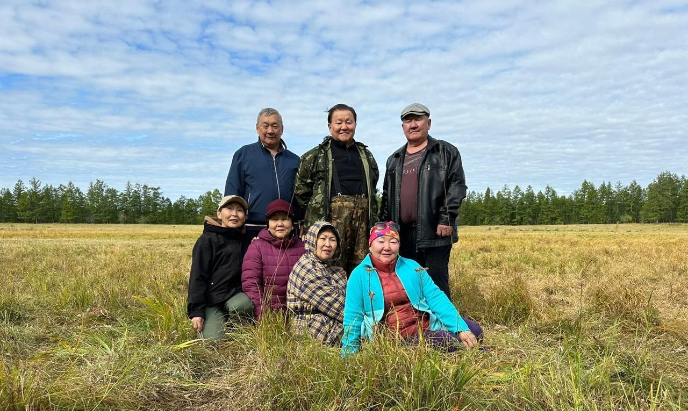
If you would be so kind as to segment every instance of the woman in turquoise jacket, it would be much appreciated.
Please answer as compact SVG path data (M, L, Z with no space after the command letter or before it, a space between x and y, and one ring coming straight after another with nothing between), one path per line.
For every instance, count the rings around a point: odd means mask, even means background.
M463 347L474 348L482 335L482 330L478 324L472 321L463 319L447 297L434 283L426 271L417 262L399 256L399 235L397 226L392 222L374 224L369 240L369 254L352 272L347 284L344 314L344 333L342 339L342 357L359 351L361 339L372 339L377 325L381 323L396 336L408 341L417 342L422 338L434 346L450 351Z

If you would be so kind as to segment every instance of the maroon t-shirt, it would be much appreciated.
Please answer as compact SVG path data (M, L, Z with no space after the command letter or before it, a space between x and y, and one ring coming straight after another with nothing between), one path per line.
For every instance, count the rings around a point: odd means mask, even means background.
M406 224L416 222L418 209L417 203L418 181L418 175L421 161L425 153L427 146L418 152L413 154L405 153L401 182L400 199L400 218L401 222Z

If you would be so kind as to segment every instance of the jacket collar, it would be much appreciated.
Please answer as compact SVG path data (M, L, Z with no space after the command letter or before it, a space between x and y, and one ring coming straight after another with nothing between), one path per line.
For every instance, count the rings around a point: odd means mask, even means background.
M289 238L283 239L277 239L271 234L267 228L263 228L259 233L258 237L272 245L273 247L280 248L289 248L293 246L296 242L298 238L293 234L295 234L293 229Z
M280 146L278 147L277 154L281 153L287 150L287 146L285 141L283 140L285 139L280 139ZM258 143L262 149L263 149L269 152L269 151L260 140L260 138L258 138Z
M211 232L223 235L234 237L240 237L245 226L238 228L223 227L220 219L213 217L206 216L204 220L204 232Z
M333 140L332 136L328 135L323 138L323 142L318 145L324 149L328 149L330 147L331 143ZM356 147L367 148L368 146L354 139L354 144Z
M438 140L429 135L428 138L428 143L426 149L429 151L436 145L439 143ZM393 154L394 157L399 157L405 154L408 143L406 143L396 151Z

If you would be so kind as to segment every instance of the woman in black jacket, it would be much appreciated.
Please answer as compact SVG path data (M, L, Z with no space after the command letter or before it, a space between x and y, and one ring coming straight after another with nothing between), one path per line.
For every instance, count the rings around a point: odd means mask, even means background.
M200 333L201 337L216 340L224 336L224 324L230 314L251 316L253 312L252 302L241 290L241 272L242 262L241 247L242 231L246 218L248 206L245 200L239 196L225 196L220 203L217 212L217 218L205 217L204 230L194 246L188 292L187 315L191 320L193 328Z

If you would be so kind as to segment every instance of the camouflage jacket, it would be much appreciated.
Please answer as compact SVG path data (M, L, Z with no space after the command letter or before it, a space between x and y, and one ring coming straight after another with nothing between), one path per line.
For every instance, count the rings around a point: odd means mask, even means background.
M327 136L322 143L302 155L294 189L294 202L298 209L302 227L306 229L317 221L330 221L331 213L331 187L333 162L331 148L331 136ZM368 226L377 221L378 203L376 197L377 191L376 187L379 177L379 172L377 164L372 154L363 143L355 142L361 157L366 178L369 203L369 217Z

